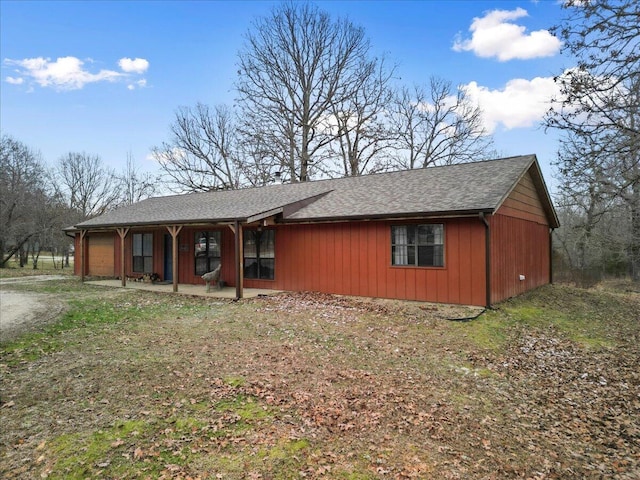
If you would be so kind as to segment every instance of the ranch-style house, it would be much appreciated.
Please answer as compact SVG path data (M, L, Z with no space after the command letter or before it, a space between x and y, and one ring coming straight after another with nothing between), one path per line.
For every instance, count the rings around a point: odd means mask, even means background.
M559 224L535 154L487 161L299 183L275 184L262 187L150 198L88 220L67 229L75 235L76 275L119 278L124 286L127 280L151 273L177 291L180 284L205 284L201 276L221 265L221 281L234 288L236 298L243 297L243 287L290 291L314 291L337 294L487 306L552 281L551 233Z

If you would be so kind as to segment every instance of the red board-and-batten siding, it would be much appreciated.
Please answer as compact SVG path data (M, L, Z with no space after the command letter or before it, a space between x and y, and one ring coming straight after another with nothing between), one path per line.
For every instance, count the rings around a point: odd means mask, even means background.
M293 225L278 226L276 236L276 258L275 279L271 281L245 279L245 287L270 288L294 291L306 290L349 295L466 304L483 304L485 296L484 255L484 243L476 240L484 238L484 227L477 218L444 220L445 228L445 266L441 268L391 266L391 225L401 223L382 221Z
M261 288L294 291L314 291L350 295L465 304L484 304L486 288L485 283L484 225L475 217L436 221L445 225L445 266L441 268L391 266L391 225L404 223L383 221L325 223L321 224L277 225L275 243L275 280L243 279L246 288ZM204 284L203 280L194 272L194 249L196 232L204 230L220 230L222 235L222 278L228 285L234 285L234 234L227 226L209 229L184 227L179 236L179 283ZM125 251L131 252L132 233L153 233L153 257L154 271L164 277L164 236L167 229L141 229L130 231L125 241ZM120 277L120 238L114 233L114 259L115 275ZM132 271L132 259L129 253L125 258L125 271L127 276L140 276ZM92 234L87 235L89 243Z
M549 222L544 210L537 190L528 171L495 214L489 218L491 233L491 302L495 303L522 293L533 288L550 283L550 239ZM520 275L524 275L525 279L520 281Z

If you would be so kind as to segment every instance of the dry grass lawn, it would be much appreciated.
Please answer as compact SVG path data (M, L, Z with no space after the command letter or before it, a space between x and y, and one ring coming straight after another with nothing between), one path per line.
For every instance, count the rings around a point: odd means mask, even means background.
M107 290L78 284L76 279L19 287L49 294L70 305L59 321L4 345L0 351L0 475L4 478L100 478L263 479L318 478L357 479L398 478L640 478L640 293L636 284L620 283L586 291L566 286L548 286L502 304L471 322L453 322L447 318L470 316L472 309L405 302L378 301L314 294L287 294L233 303L137 291Z

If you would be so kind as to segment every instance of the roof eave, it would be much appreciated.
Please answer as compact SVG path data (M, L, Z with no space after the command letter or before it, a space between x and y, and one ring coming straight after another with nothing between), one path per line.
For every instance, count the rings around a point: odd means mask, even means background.
M75 226L65 228L64 230L69 231L111 229L129 227L148 227L174 225L193 226L220 224L232 224L236 221L247 223L247 217L242 217L240 218L203 219L177 220L167 220L147 222L123 222L85 225L79 224Z
M467 217L474 217L481 213L488 214L492 214L496 211L492 208L485 208L428 212L407 212L376 214L367 214L343 216L338 217L334 216L320 217L292 218L285 218L279 219L277 223L282 224L311 223L345 222L352 221L389 220L401 220L427 218L444 218Z

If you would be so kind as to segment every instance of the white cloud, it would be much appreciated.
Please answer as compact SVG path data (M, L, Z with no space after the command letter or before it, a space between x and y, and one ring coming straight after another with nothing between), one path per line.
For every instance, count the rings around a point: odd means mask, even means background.
M24 83L24 79L19 77L17 78L9 76L6 77L6 82L10 84L19 85L23 83Z
M119 67L125 72L130 73L138 73L140 74L146 72L149 67L149 62L145 59L138 58L132 59L124 57L120 59L118 63Z
M188 152L181 148L177 147L173 147L162 150L158 150L154 149L147 157L148 160L152 160L161 164L165 164L172 161L172 159L177 159L181 160L187 158Z
M110 70L101 70L96 73L92 73L84 68L84 62L75 57L68 56L59 58L52 62L49 58L38 57L19 60L5 60L5 63L19 67L18 71L23 79L29 78L42 87L50 87L61 90L71 90L83 88L86 84L103 81L115 81L124 74Z
M73 90L82 89L86 84L101 82L114 82L129 78L133 75L145 71L149 65L148 61L141 59L132 60L124 58L119 61L122 72L106 69L102 69L96 72L92 72L85 66L85 62L73 56L58 57L54 62L50 58L38 57L19 60L5 59L4 64L16 67L14 76L6 77L6 82L11 84L18 85L28 82L32 85L36 84L44 88L52 88L58 90ZM87 59L86 62L93 63L92 59ZM124 59L128 61L123 63Z
M550 107L552 98L558 98L560 94L559 88L552 77L537 77L531 80L523 79L512 79L501 89L490 89L472 82L462 87L473 102L478 104L482 110L485 127L489 133L493 133L500 124L506 129L525 128L531 127L540 122Z
M471 51L480 57L487 58L494 57L501 61L506 61L514 59L527 59L553 56L559 52L562 44L559 39L554 36L547 30L538 30L527 34L525 26L516 25L511 21L528 16L527 10L520 8L511 11L503 10L494 10L486 13L484 17L474 19L469 29L472 34L471 39L462 39L460 35L456 39L453 46L453 51Z
M130 90L134 90L137 88L145 88L147 85L147 80L145 79L141 79L133 83L131 83L126 87Z

